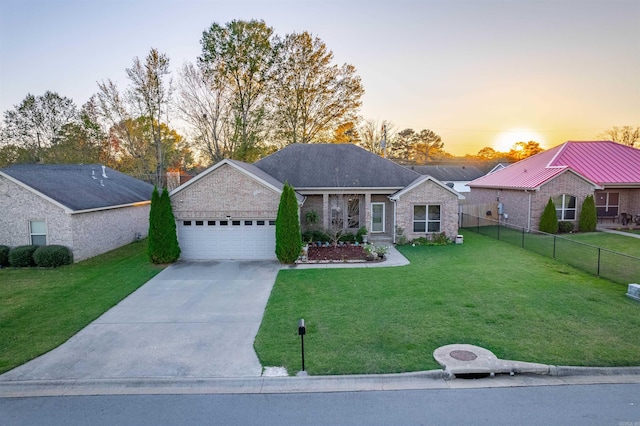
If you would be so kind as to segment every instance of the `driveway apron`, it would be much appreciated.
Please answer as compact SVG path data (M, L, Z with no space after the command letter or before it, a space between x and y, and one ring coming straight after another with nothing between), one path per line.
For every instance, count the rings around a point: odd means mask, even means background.
M86 379L163 377L248 377L261 375L262 367L252 346L280 266L276 261L215 261L209 262L182 262L170 266L62 345L46 354L0 376L0 380Z

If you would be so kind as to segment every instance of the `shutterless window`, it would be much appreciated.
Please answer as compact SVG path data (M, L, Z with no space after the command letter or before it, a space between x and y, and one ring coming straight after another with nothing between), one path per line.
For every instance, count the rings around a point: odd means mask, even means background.
M226 221L219 221L219 225L222 226L226 226L228 225L228 221L224 220Z
M256 224L260 226L261 226L265 225L265 221L263 220L259 220L255 221L257 222Z
M209 221L207 222L208 226L215 226L216 222L214 221Z
M244 220L244 225L247 226L251 226L253 225L253 221L249 220L245 221Z
M232 221L232 225L235 226L240 226L241 222L242 221L237 220L233 220L235 221Z
M563 194L559 196L552 199L555 205L558 220L563 221L576 220L576 197L567 194Z
M203 221L195 221L195 225L198 226L203 226L204 222L203 224Z
M190 226L192 225L192 221L188 220L190 221L183 221L183 226Z
M415 205L413 215L413 233L440 232L441 228L441 207L438 205Z
M44 221L30 221L30 237L32 245L37 245L41 246L46 245L46 225Z

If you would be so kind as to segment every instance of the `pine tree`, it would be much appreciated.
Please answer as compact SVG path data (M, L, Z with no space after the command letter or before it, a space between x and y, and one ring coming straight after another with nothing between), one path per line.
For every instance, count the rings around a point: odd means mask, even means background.
M582 232L592 232L596 230L597 222L597 212L593 195L588 195L583 202L579 220L579 230Z
M175 262L180 256L180 250L177 238L175 220L167 188L163 189L162 195L157 195L157 188L154 188L154 194L152 200L150 215L150 225L149 232L148 253L149 257L152 262L158 264ZM155 196L155 207L154 206L154 197Z
M539 228L540 231L548 233L553 234L557 233L558 229L558 222L556 210L553 200L550 197L546 206L540 219Z
M287 183L285 183L281 197L276 222L276 257L283 263L292 263L299 257L302 246L297 199L293 188Z

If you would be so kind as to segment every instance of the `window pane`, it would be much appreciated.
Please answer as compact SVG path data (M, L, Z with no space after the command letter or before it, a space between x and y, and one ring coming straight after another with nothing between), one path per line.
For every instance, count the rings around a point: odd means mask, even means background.
M31 244L33 245L37 245L42 246L46 245L46 236L44 235L32 235L31 238Z
M213 226L215 225L215 221L209 221L207 222L209 226Z
M418 205L414 206L414 220L426 220L426 206L422 205Z
M565 203L567 203L567 207L575 209L576 205L576 197L566 195L565 198Z
M183 226L191 226L191 221L183 221Z
M429 222L428 225L428 232L440 232L440 222Z
M426 231L425 222L414 222L413 227L413 232L418 233L423 233Z
M565 212L564 219L567 220L574 220L575 218L575 210L566 210Z
M30 222L31 226L31 233L34 234L46 234L46 229L45 222L43 221L32 221Z
M609 193L608 196L609 196L608 203L611 206L618 206L619 202L619 193Z
M429 220L440 220L440 206L436 205L430 205L428 209L429 213Z
M195 221L195 225L198 226L203 226L203 221Z
M596 193L596 198L595 202L597 206L602 206L606 205L606 194L604 193L598 193L597 195Z

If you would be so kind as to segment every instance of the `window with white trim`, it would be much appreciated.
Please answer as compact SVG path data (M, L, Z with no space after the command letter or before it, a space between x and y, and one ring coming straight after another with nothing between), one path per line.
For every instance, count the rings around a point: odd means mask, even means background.
M424 233L441 232L441 205L414 205L413 212L413 233Z
M30 240L32 245L45 246L47 237L46 228L46 223L43 221L30 221Z
M576 219L576 197L566 194L561 195L553 198L553 201L556 209L557 219L560 221L572 221Z

